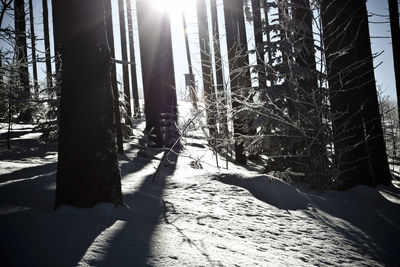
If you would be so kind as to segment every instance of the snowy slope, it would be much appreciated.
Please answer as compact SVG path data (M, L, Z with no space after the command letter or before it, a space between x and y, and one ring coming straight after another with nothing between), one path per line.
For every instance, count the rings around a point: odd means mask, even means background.
M6 151L4 140L4 129L1 130L0 181L0 266L7 266L295 266L325 265L346 266L397 266L400 262L400 189L396 186L375 188L359 186L346 192L330 191L320 194L304 188L296 187L246 168L229 163L229 170L215 167L215 160L205 141L197 138L187 139L188 144L178 156L171 154L154 183L152 179L163 153L159 151L144 150L137 142L142 124L135 131L136 138L125 145L126 155L120 157L123 193L125 206L116 207L107 203L101 203L90 209L80 209L66 206L54 211L53 206L55 187L56 153L54 146L46 147L37 145L38 133L30 133L31 125L16 125L13 140L14 150ZM193 161L200 162L203 168L193 169Z

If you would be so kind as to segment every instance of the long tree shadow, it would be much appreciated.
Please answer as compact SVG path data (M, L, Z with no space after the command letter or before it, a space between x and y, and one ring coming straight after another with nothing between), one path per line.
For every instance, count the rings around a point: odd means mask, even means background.
M387 199L375 188L364 186L360 186L350 189L348 192L331 191L324 193L321 198L314 195L307 195L311 205L324 213L313 212L308 214L340 233L348 239L353 241L355 245L363 254L371 256L377 261L388 266L396 266L400 261L400 256L398 252L398 244L400 244L400 205L392 202ZM343 220L351 225L351 228L338 225L337 222L333 222L326 216L323 213ZM398 188L387 187L387 191L391 191L398 192Z
M152 242L153 234L157 226L162 219L165 208L162 198L166 183L166 179L174 173L176 164L170 164L167 166L163 167L159 176L155 182L153 182L153 174L146 177L138 190L131 194L124 195L124 202L131 210L118 219L126 221L123 229L118 232L110 242L111 244L101 265L108 266L144 266L151 256ZM170 153L169 160L176 163L178 155Z
M394 266L400 262L400 256L398 253L398 244L400 244L400 205L387 199L375 188L364 186L360 186L353 188L346 192L340 191L328 191L323 194L315 194L301 188L297 188L276 179L270 179L265 176L247 178L234 175L218 175L214 179L226 184L238 186L246 189L256 198L268 204L280 209L291 210L302 210L311 218L329 227L352 243L352 247L363 255L368 255L378 262L390 266ZM392 195L392 197L396 196L400 193L399 189L393 186L381 187L378 189ZM345 223L339 224L337 219L331 218L339 218Z
M18 180L23 179L31 179L35 177L36 176L47 174L53 172L55 172L57 164L56 162L52 162L48 163L36 166L29 167L17 170L10 173L2 174L0 174L0 183L9 182Z

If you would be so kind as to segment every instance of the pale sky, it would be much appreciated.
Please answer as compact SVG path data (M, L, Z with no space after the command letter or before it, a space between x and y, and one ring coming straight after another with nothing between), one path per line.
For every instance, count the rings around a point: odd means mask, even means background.
M181 8L185 9L185 13L188 26L189 39L194 72L198 81L201 79L200 58L200 54L198 42L197 29L196 7L195 0L148 0L151 1L173 1L168 5L164 5L168 8L171 15L171 30L173 42L173 48L175 67L176 86L178 93L178 97L183 97L185 93L184 86L184 73L188 73L182 21L180 10ZM372 49L373 53L377 53L384 52L374 61L375 65L382 63L375 71L375 76L378 84L385 90L385 94L389 95L394 99L396 98L394 74L391 42L391 38L372 38ZM43 39L42 16L42 1L34 0L34 6L35 32L38 39L37 50L43 51ZM221 50L225 67L227 69L226 44L224 29L224 21L222 8L222 0L217 0L219 22L221 43ZM382 15L388 15L387 0L367 0L368 11L374 13ZM116 58L120 59L121 55L119 48L119 24L117 4L117 0L112 0L114 16L113 21L116 52ZM370 32L372 37L390 37L390 27L389 23L382 24L370 23ZM137 34L137 25L136 18L134 18L135 44L135 49L139 86L139 91L142 91L142 85L140 71L140 61L139 42ZM39 81L44 81L45 73L45 67L44 63L38 63ZM370 21L377 22L388 21L388 17L371 16ZM253 38L249 32L249 49L254 45ZM10 18L6 16L2 26L12 22ZM135 4L135 0L131 0L132 7L134 14L136 11ZM49 10L49 24L52 24L51 8ZM122 76L121 65L117 66L119 76ZM246 23L250 33L251 23ZM51 49L53 54L53 40L51 40ZM206 0L209 15L209 1ZM48 0L50 8L52 2ZM52 37L52 29L50 29L50 34ZM29 30L29 23L26 28ZM201 88L201 81L199 85ZM251 61L255 60L250 58Z

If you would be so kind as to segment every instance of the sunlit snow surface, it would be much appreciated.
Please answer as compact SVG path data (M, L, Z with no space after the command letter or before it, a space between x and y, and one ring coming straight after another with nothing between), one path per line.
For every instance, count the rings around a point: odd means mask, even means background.
M56 156L56 146L37 146L38 133L30 133L31 125L15 125L11 151L6 150L6 129L2 123L0 147L0 266L252 266L305 266L316 265L355 266L397 266L400 262L400 190L397 186L372 188L359 186L345 192L330 191L320 194L305 188L296 187L246 168L229 163L229 170L225 169L224 158L219 158L220 169L216 167L215 158L208 148L200 130L187 133L193 138L185 138L186 147L178 156L171 156L153 184L153 176L162 156L162 151L144 150L139 141L143 136L141 132L144 124L137 124L132 141L125 144L126 154L120 157L122 184L125 206L116 207L108 203L101 203L90 209L80 209L66 206L53 212L55 186ZM202 169L193 169L193 160L202 164ZM188 106L184 106L181 110L188 120Z

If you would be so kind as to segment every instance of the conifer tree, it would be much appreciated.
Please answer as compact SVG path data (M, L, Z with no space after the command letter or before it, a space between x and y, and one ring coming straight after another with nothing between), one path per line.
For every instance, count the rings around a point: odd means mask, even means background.
M110 202L117 205L122 204L121 179L119 170L115 137L115 129L113 113L112 92L110 77L111 56L107 38L104 18L105 14L104 2L96 0L70 0L66 1L53 1L53 8L57 23L53 29L58 36L57 45L61 48L62 74L60 116L60 126L55 208L65 205L84 207L90 207L100 202Z
M125 15L124 0L118 0L119 16L120 30L121 46L122 60L126 62L128 61L127 50L126 30L125 23ZM123 68L123 83L125 104L127 115L125 118L125 122L126 124L131 126L132 124L131 117L132 117L130 100L131 98L129 80L129 72L128 65L124 63Z
M391 179L387 160L379 112L371 52L366 3L362 0L331 1L323 0L321 4L322 21L324 33L324 44L326 53L331 111L334 115L333 122L335 152L338 156L339 168L342 172L341 178L345 188L360 184L374 186L378 184L389 184Z
M213 89L213 72L211 66L211 55L209 35L208 26L208 18L207 13L206 4L205 0L196 0L197 6L197 12L199 39L201 60L202 72L203 87L205 99L206 110L207 118L207 122L211 139L214 140L216 132L216 128L215 117L216 113L215 106L215 92Z
M150 136L148 145L160 147L165 146L169 147L176 141L177 125L177 105L174 69L172 47L171 31L169 15L165 12L155 7L151 1L143 0L137 0L136 4L141 61L143 85L145 101L146 129Z
M398 110L399 120L400 122L400 34L399 17L398 0L388 0L389 7L390 23L391 28L392 46L394 66L397 97L397 104Z
M225 23L229 65L230 86L232 94L232 107L235 113L234 115L233 122L235 142L235 160L237 163L246 164L247 159L244 150L242 137L250 132L248 119L239 112L241 108L241 102L244 97L249 95L250 81L250 75L248 66L247 47L247 40L245 28L243 6L243 0L237 0L233 1L223 0L224 7Z
M18 85L20 91L19 94L20 101L23 103L19 112L19 118L20 120L29 122L32 121L32 110L30 107L30 101L31 95L29 81L29 74L28 65L27 50L26 29L26 25L25 18L26 20L24 0L14 0L14 11L15 33L16 46L15 48L16 54L15 58L18 65Z
M51 88L53 86L52 77L51 53L50 44L49 32L48 11L48 5L47 0L42 0L43 18L44 37L45 53L46 73L47 88Z
M133 99L134 101L134 116L140 118L140 110L139 101L138 86L136 70L136 63L134 46L133 29L133 24L132 19L133 15L131 6L131 2L130 0L126 0L127 10L128 28L130 56L130 60L132 88Z
M117 81L117 76L116 67L114 63L111 67L111 80L113 95L113 109L116 129L117 141L118 153L123 155L123 141L121 121L121 117L119 105L119 93ZM104 0L105 10L105 20L107 36L108 43L110 48L111 56L113 58L115 58L114 35L112 21L112 7L111 0Z
M33 7L32 0L29 0L29 8L30 28L31 47L32 55L32 60L33 80L33 86L35 95L38 96L39 91L38 90L38 85L37 64L36 45L36 41L35 30L33 12Z

